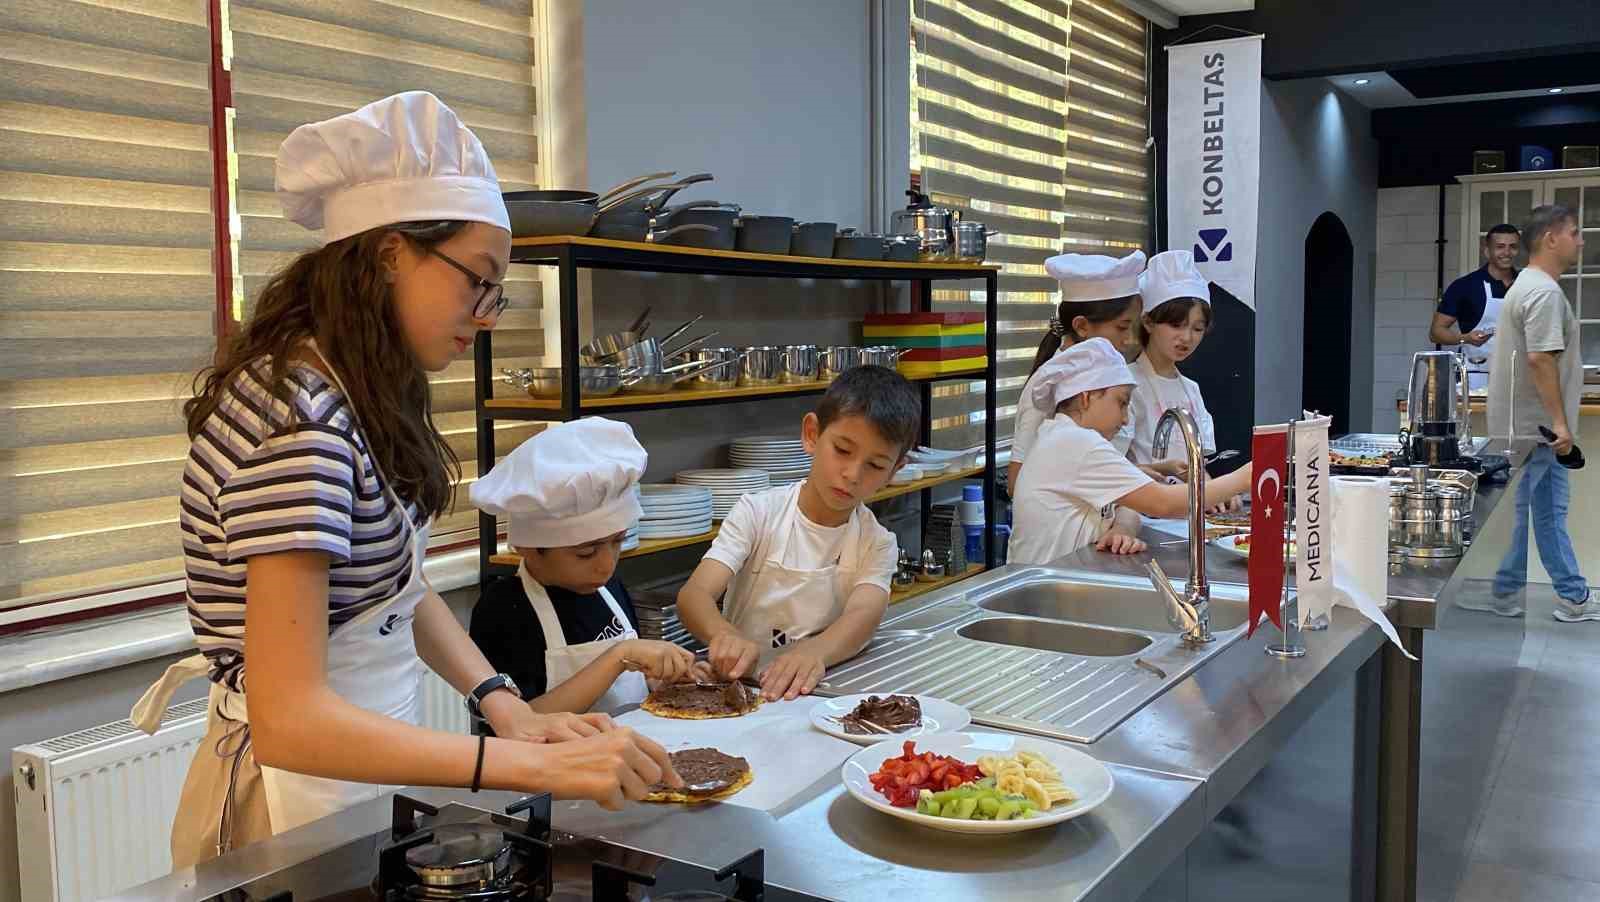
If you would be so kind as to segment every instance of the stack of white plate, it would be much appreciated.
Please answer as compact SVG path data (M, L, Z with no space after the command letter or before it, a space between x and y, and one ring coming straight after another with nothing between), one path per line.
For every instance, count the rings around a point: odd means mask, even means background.
M681 485L700 486L710 490L712 498L713 517L719 521L726 517L740 497L749 493L764 491L770 488L772 483L770 475L765 470L751 469L703 469L683 471L677 474L674 480Z
M712 524L713 504L712 492L708 489L696 486L668 484L639 485L642 515L638 528L640 539L660 540L702 535L710 530Z
M734 440L729 447L730 462L735 467L764 470L770 474L772 486L787 485L804 479L810 471L811 457L806 451L800 438L785 436L749 436Z
M626 534L620 549L623 552L631 551L639 547L640 542L639 527L636 525L628 530Z

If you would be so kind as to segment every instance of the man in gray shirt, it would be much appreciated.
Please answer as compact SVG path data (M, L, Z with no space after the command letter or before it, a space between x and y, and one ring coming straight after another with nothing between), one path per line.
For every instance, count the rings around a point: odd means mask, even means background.
M1528 524L1530 512L1539 555L1552 579L1558 600L1553 616L1564 623L1600 619L1600 600L1591 600L1590 588L1579 570L1566 524L1570 491L1567 471L1555 459L1573 448L1583 382L1578 320L1556 279L1579 262L1584 241L1573 209L1550 204L1534 210L1523 235L1530 259L1507 293L1500 310L1488 398L1489 433L1493 437L1513 436L1540 442L1526 462L1517 493L1517 521L1510 550L1495 578L1495 595L1505 597L1517 592L1526 581ZM1543 424L1555 434L1555 440L1546 445L1538 429Z

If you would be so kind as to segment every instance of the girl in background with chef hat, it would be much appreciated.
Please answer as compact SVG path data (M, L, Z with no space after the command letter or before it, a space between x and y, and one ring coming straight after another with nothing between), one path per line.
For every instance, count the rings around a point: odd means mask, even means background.
M1194 353L1212 326L1208 283L1195 266L1191 252L1177 249L1156 254L1138 280L1144 308L1139 337L1144 351L1131 366L1137 383L1135 396L1138 407L1134 414L1133 461L1142 464L1168 464L1178 467L1180 477L1186 468L1184 447L1171 442L1165 455L1157 460L1153 448L1154 432L1163 413L1170 408L1186 409L1195 419L1205 455L1217 451L1213 419L1207 409L1197 384L1180 373L1177 365Z
M1136 250L1122 258L1099 255L1066 254L1046 259L1046 271L1060 282L1062 298L1048 332L1042 340L1018 402L1007 482L1015 500L1019 473L1024 459L1032 453L1040 425L1053 414L1055 408L1041 409L1031 403L1041 368L1050 360L1085 339L1104 338L1129 358L1138 353L1137 326L1142 306L1137 283L1147 261L1144 252ZM1113 443L1126 455L1133 436L1131 425L1119 431Z
M1187 487L1154 481L1110 442L1126 421L1135 379L1120 351L1104 338L1090 338L1053 357L1038 371L1033 402L1056 413L1040 426L1031 464L1024 468L1014 494L1014 525L1008 560L1018 564L1043 564L1088 546L1118 554L1138 553L1147 547L1137 536L1139 514L1157 518L1176 518L1188 512ZM1248 465L1228 475L1206 482L1206 502L1212 505L1248 488L1251 469Z
M670 683L690 676L694 655L674 643L640 639L631 599L615 573L624 537L642 516L637 487L648 457L628 425L598 417L552 426L522 444L471 487L471 501L486 513L509 516L508 540L522 558L517 575L491 584L472 611L470 635L494 667L512 677L538 712L611 711L646 699L646 678Z
M423 574L430 520L450 507L458 461L431 418L428 377L468 352L478 331L493 328L503 308L511 234L495 171L479 140L434 95L411 91L296 130L279 147L276 186L287 219L321 233L323 246L294 258L262 288L250 319L222 348L185 409L191 441L180 506L190 620L201 654L174 665L134 708L133 722L153 733L178 683L205 674L211 682L208 725L184 784L172 837L174 866L186 867L242 844L299 826L402 785L479 786L591 799L613 808L642 795L655 779L678 782L662 749L599 716L537 714L489 664ZM429 731L418 726L420 674L424 663L457 689L502 739Z

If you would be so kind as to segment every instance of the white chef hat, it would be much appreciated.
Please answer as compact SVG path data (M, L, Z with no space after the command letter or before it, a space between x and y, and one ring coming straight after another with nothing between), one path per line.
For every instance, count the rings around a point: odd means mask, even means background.
M642 512L636 488L647 462L647 454L627 424L601 418L587 418L551 426L521 444L470 487L471 502L486 513L509 516L509 541L513 547L550 548L582 545L622 532L638 522Z
M1135 385L1135 379L1122 354L1105 338L1095 337L1076 343L1058 352L1040 367L1031 400L1038 409L1053 412L1060 403L1084 392L1124 385Z
M311 230L323 229L325 242L333 242L370 229L399 222L439 220L482 222L509 230L509 219L495 172L483 145L450 108L429 92L415 91L393 95L349 113L296 128L280 146L275 166L276 189L286 218Z
M1120 259L1103 255L1063 254L1045 260L1046 272L1061 283L1062 302L1083 302L1114 299L1137 294L1139 289L1139 277L1146 265L1146 257L1142 250L1136 250Z
M1208 282L1195 265L1192 253L1187 250L1172 250L1159 253L1150 258L1148 268L1139 278L1138 289L1143 298L1145 311L1148 312L1168 301L1183 298L1209 299Z

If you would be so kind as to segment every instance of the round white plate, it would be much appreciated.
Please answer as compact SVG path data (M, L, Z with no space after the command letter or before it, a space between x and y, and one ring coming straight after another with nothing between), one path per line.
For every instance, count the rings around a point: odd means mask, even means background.
M699 486L670 483L668 484L652 484L639 486L642 504L648 505L652 503L684 503L709 499L709 492L706 488Z
M969 764L986 754L1009 755L1024 750L1042 755L1060 771L1064 783L1079 796L1077 802L1059 804L1030 818L1006 821L982 821L951 819L919 814L912 808L896 808L872 787L869 777L887 760L901 756L904 740L895 739L862 749L846 761L840 774L848 792L868 806L905 820L935 829L967 834L995 834L1019 832L1051 826L1086 814L1104 802L1114 790L1114 777L1102 763L1082 752L1065 745L1040 738L992 733L935 733L917 739L915 752L931 751L937 754L951 756Z
M920 466L908 464L897 471L891 480L891 484L906 484L917 481L922 478L923 471Z
M951 702L928 696L914 695L921 707L922 721L920 726L892 734L854 734L846 732L842 726L830 719L840 717L855 709L869 694L854 694L819 701L810 711L811 723L822 732L862 745L876 745L892 739L902 740L915 738L930 734L964 730L972 721L967 709ZM884 693L875 693L881 697Z
M1247 539L1249 534L1245 533L1237 535L1223 536L1211 540L1209 544L1227 553L1243 559L1248 559L1249 553L1247 548L1243 549L1236 547L1235 540L1241 538ZM1295 556L1292 550L1288 560L1293 561Z
M704 499L681 503L667 504L648 504L642 505L642 514L644 519L675 518L688 515L698 511L708 510L713 506L714 502L710 496Z
M704 524L678 528L666 529L658 531L651 530L641 531L640 539L659 540L682 538L704 535L710 531L712 522L709 518Z
M732 479L745 479L758 478L759 474L751 470L732 468L725 468L721 469L702 469L682 471L675 475L677 479L710 479L716 481L722 481Z
M654 520L645 520L640 522L639 526L640 532L651 531L659 532L665 529L672 529L689 526L709 521L712 511L705 512L678 518Z

